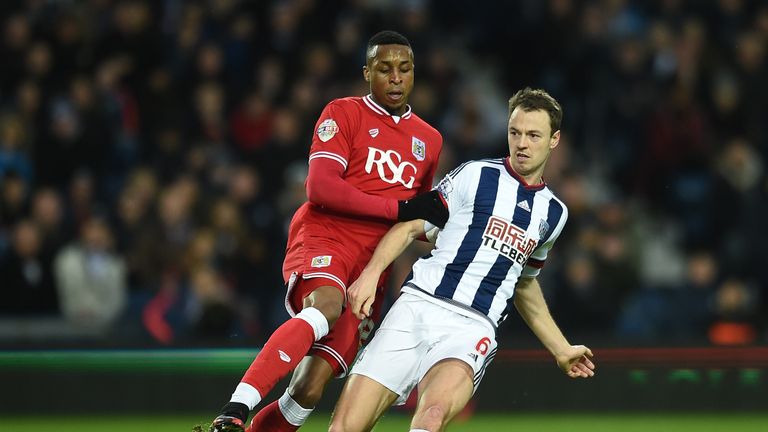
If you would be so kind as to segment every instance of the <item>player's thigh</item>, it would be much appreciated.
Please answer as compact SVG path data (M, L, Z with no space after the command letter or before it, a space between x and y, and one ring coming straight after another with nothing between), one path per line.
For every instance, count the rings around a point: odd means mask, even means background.
M334 369L325 359L315 356L307 356L299 363L292 376L288 389L288 391L295 401L305 408L312 408L320 399L328 382L335 376Z
M453 418L457 413L461 411L472 396L474 389L473 377L474 373L473 368L462 360L453 358L442 360L431 367L418 386L418 402L414 418L417 418L433 407L440 407L445 423Z
M345 294L339 290L338 286L332 285L319 285L311 293L304 298L303 303L304 308L312 307L320 311L326 318L331 326L336 322L341 314L345 300Z
M308 305L305 300L321 287L334 287L341 296L341 305L346 300L346 291L353 269L357 266L358 255L355 247L347 247L332 239L316 235L306 234L302 244L289 251L286 256L283 269L287 287L286 300L286 307L293 316ZM328 296L324 295L317 298L309 298L310 303L322 302Z
M413 309L411 304L401 297L396 301L371 341L360 353L351 373L365 376L377 382L398 395L397 403L404 403L411 391L416 385L421 377L419 370L421 363L433 341L421 331L423 325L417 325L420 318L418 311Z
M371 430L378 419L395 401L398 395L371 378L362 375L352 374L347 380L341 395L333 412L329 432L358 432Z

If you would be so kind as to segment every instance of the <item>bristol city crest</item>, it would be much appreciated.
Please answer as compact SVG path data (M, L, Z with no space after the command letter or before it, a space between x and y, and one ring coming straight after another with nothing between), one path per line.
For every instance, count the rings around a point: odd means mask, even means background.
M426 156L426 144L422 141L415 137L412 137L412 153L415 158L419 161L423 161Z

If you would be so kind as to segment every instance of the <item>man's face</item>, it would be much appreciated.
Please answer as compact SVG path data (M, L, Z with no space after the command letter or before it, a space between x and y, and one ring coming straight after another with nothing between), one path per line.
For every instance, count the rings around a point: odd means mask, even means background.
M363 70L365 79L370 85L370 90L375 101L384 107L392 114L399 115L404 113L406 104L414 82L414 69L412 51L408 46L391 44L392 45L377 45L375 54Z
M550 119L548 113L543 110L526 111L517 106L510 116L508 124L508 139L511 163L514 170L530 184L539 183L547 160L552 149L558 145L560 137L560 131L551 134Z

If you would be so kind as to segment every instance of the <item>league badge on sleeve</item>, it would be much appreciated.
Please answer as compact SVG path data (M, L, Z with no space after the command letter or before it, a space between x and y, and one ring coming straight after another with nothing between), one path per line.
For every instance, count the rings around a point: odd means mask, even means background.
M331 266L332 256L316 256L318 257L313 257L311 261L311 267L315 268L319 268Z
M415 137L412 137L412 153L415 158L419 161L423 161L426 156L426 144L422 141Z
M543 239L546 234L549 230L549 225L547 221L543 219L540 220L539 229L539 239Z
M319 138L322 142L326 142L333 138L339 130L337 123L332 119L325 119L319 126L317 130L317 134Z
M435 189L439 190L438 191L446 201L450 201L449 198L450 195L453 190L453 184L451 179L449 176L445 176L438 184Z

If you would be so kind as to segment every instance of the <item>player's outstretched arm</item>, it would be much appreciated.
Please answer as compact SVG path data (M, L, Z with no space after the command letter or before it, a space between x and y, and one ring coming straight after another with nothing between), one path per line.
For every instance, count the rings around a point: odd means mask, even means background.
M360 319L367 318L375 298L377 284L381 274L415 239L425 234L424 225L424 220L414 220L408 222L398 223L389 230L378 244L371 259L358 278L348 289L349 304L353 313Z
M332 210L355 216L376 217L391 220L397 220L398 212L398 203L396 199L382 197L368 194L357 189L343 178L344 167L333 160L320 158L310 162L306 186L307 196L310 202Z
M307 196L310 202L335 211L355 216L373 217L396 221L407 221L419 219L424 219L441 228L446 224L448 217L447 207L437 191L427 191L403 201L369 194L359 190L343 178L344 167L332 159L314 159L310 164L306 187Z
M593 356L590 349L582 345L570 345L553 319L546 304L540 285L535 278L521 278L515 289L514 305L529 327L555 358L559 367L571 378L586 378L594 376L595 364L589 359Z

